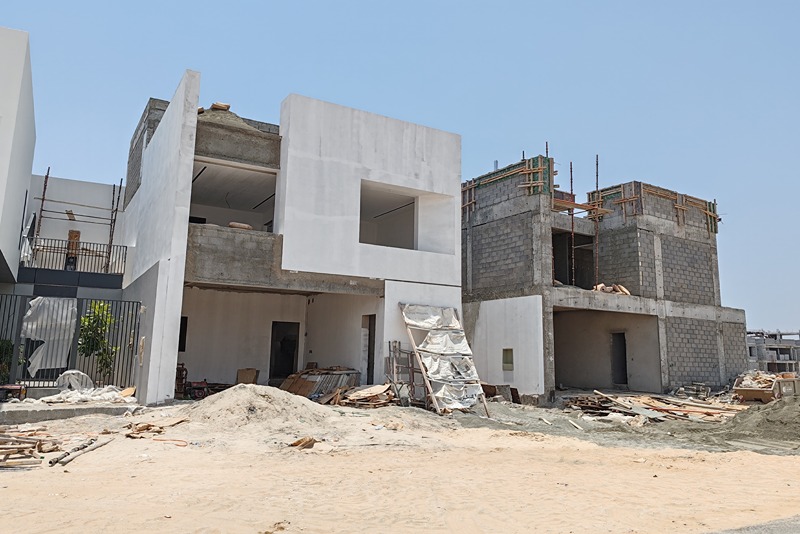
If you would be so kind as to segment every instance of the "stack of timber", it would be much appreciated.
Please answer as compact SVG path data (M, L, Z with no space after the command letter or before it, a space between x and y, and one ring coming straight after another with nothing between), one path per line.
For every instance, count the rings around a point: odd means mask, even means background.
M376 385L357 388L346 386L338 388L333 392L322 396L315 400L321 404L327 404L356 407L361 408L376 408L396 404L397 398L390 388L389 384Z
M28 425L12 426L0 427L0 468L23 467L38 465L42 464L41 453L56 451L60 449L58 441L44 437L48 435L44 431L47 427L32 427Z
M633 417L641 416L652 422L664 421L668 419L701 422L723 422L734 416L739 412L748 408L744 405L727 404L716 401L704 401L696 399L682 399L661 395L641 395L619 396L606 394L595 390L595 395L573 397L567 401L567 405L588 415L602 417L615 413Z
M592 290L601 292L625 295L631 295L630 291L622 285L620 284L605 285L604 283L600 283L592 288L594 289Z
M302 396L316 400L343 387L357 387L360 382L360 372L350 368L336 366L327 368L309 369L291 375L281 384L280 389Z

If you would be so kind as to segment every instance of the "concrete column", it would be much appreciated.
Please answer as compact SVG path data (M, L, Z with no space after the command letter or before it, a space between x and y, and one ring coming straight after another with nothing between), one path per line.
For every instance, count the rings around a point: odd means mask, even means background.
M664 299L664 282L663 267L661 241L660 236L656 233L653 234L654 240L655 275L656 285L656 297L659 301Z
M666 391L669 387L669 360L667 348L666 319L666 306L663 300L659 300L657 303L658 325L659 351L659 355L661 371L661 376L662 390ZM660 251L660 242L657 248ZM663 290L663 281L662 288Z

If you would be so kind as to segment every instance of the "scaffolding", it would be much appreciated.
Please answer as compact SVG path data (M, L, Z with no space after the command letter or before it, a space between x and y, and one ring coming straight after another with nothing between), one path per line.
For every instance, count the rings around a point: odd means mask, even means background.
M94 256L101 255L104 259L101 269L103 273L110 273L112 258L116 258L114 251L114 237L119 211L122 183L112 185L110 207L93 205L58 199L48 198L47 192L50 176L50 166L44 177L41 196L33 198L40 201L31 251L34 256L39 253L65 252L67 258L76 258L82 251L85 255ZM100 244L88 243L88 247L80 245L80 231L70 229L65 248L58 239L46 239L40 238L44 219L64 221L74 224L88 224L108 226L108 241L105 247ZM79 212L78 209L96 210L104 214Z

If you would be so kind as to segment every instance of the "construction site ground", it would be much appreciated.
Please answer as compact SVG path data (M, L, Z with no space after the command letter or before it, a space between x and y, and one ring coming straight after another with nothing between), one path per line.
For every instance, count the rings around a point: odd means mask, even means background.
M90 437L114 440L64 466L49 467L47 461L60 453L47 453L41 466L0 470L0 525L25 525L25 532L262 532L560 532L717 532L744 528L743 532L797 532L800 506L800 459L799 455L800 402L790 398L744 412L725 424L670 421L638 427L583 419L575 412L490 402L491 420L478 412L441 416L416 408L391 407L369 410L320 405L272 387L240 385L196 403L142 409L131 415L91 415L36 423L66 450ZM156 429L135 439L125 436L131 423L150 423ZM304 449L288 445L305 436L317 440L313 447ZM160 421L172 424L159 432Z

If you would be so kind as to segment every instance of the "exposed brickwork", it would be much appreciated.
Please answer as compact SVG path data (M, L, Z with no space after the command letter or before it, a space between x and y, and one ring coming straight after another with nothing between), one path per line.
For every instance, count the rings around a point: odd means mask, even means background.
M525 181L524 176L520 174L507 177L483 186L478 186L475 193L476 205L478 208L482 208L507 201L513 198L526 195L526 189L518 187L519 184Z
M490 289L520 288L531 285L533 280L532 269L533 256L532 241L532 220L529 214L524 213L476 226L472 229L473 290Z
M639 256L640 286L639 296L650 298L657 298L657 293L655 258L655 238L652 232L642 230L638 230Z
M682 238L664 235L661 239L665 299L684 303L715 305L714 272L717 266L713 264L712 247L707 244Z
M720 385L718 348L717 341L717 323L714 321L673 317L666 318L667 356L669 368L669 384L671 388L697 381L712 385Z
M602 232L599 239L599 281L608 285L614 283L623 285L634 295L640 296L639 259L637 229L633 226Z
M744 323L722 323L725 371L726 377L730 380L736 377L740 373L748 369L748 352L746 344L746 328Z

